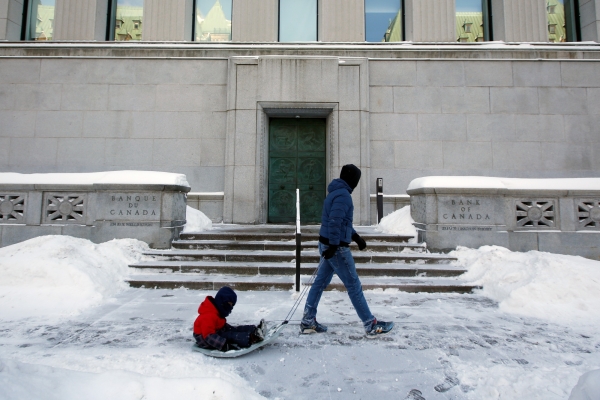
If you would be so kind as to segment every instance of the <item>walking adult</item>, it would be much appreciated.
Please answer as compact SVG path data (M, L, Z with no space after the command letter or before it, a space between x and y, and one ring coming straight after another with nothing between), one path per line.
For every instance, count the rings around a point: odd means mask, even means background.
M355 263L349 248L350 241L355 241L361 251L367 247L366 243L353 228L353 213L354 209L351 194L358 184L361 176L361 170L353 164L343 165L339 179L332 180L328 187L328 194L324 202L319 237L319 252L321 256L315 280L311 287L307 298L301 323L301 333L307 334L327 332L327 327L317 322L316 318L318 305L324 291L331 281L334 273L338 275L346 288L350 299L364 327L367 337L373 337L390 332L393 328L393 322L378 321L372 314L364 296L361 283L356 271Z

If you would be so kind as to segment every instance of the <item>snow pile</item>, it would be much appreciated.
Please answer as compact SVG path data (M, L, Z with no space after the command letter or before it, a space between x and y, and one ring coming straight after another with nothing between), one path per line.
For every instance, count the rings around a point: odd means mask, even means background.
M600 262L574 256L561 255L535 251L525 253L513 252L505 248L496 246L484 246L477 250L460 247L449 254L459 259L457 264L469 270L461 278L474 284L483 286L482 294L499 302L500 310L511 313L545 319L556 323L600 325Z
M98 373L82 372L46 366L29 364L6 360L0 360L0 387L2 387L0 398L4 400L38 399L57 400L99 399L127 400L142 399L152 400L173 399L257 399L261 398L239 378L226 375L224 380L219 372L212 374L218 368L208 367L200 377L170 378L143 375L135 372L120 370L111 370Z
M490 189L532 190L542 189L549 190L598 190L600 187L600 178L535 179L504 178L496 177L472 176L430 176L414 179L409 185L408 190L412 190L424 188L467 188Z
M194 232L199 232L212 229L212 222L205 214L198 210L188 206L186 206L186 224L184 228L183 233Z
M34 316L60 316L76 314L85 309L113 296L127 287L124 279L128 274L128 264L142 259L141 253L149 248L145 243L132 239L113 240L102 244L94 244L88 240L65 236L42 236L0 249L0 319L23 318Z
M184 174L180 174L154 171L106 171L108 172L85 173L59 173L37 174L0 173L0 184L79 184L83 185L104 184L148 184L167 185L190 186Z
M406 206L382 218L380 222L374 230L385 233L410 236L416 237L417 233L416 229L413 225L414 221L411 216L410 210L410 206Z
M471 360L467 361L454 359L453 365L458 375L461 386L470 389L466 397L473 400L500 400L504 399L553 400L566 399L573 384L573 372L577 373L564 365L546 366L531 370L512 365L482 365L482 360Z
M595 370L586 373L581 376L577 384L573 389L569 398L569 400L596 400L600 399L600 370Z

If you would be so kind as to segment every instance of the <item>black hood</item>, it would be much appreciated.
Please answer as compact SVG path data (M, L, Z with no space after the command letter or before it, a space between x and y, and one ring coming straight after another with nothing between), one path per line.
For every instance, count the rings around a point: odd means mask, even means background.
M344 180L352 189L355 189L360 179L361 175L361 170L353 164L348 164L343 166L340 175L340 179Z
M233 308L237 301L237 296L235 292L229 287L225 286L219 290L214 298L214 304L222 318L226 318L231 312Z

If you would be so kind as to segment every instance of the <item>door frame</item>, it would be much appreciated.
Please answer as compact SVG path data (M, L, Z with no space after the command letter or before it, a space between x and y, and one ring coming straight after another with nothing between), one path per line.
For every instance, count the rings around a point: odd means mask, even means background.
M326 120L326 182L330 181L332 176L336 176L334 169L334 161L338 156L338 148L335 144L338 137L338 103L314 103L292 102L258 102L257 113L257 130L258 134L257 147L257 165L260 169L255 191L258 195L257 207L258 223L266 225L268 218L268 172L269 150L269 122L271 118L294 118L298 116L302 118L322 118Z

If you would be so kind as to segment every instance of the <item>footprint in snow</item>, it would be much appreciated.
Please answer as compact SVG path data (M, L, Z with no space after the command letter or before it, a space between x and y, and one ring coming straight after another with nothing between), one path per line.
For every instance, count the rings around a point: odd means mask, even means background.
M404 400L427 400L422 396L422 392L416 389L412 389L405 398Z
M440 384L435 386L434 388L436 391L441 393L446 392L452 388L460 383L460 381L456 378L447 376L444 381L444 382Z

